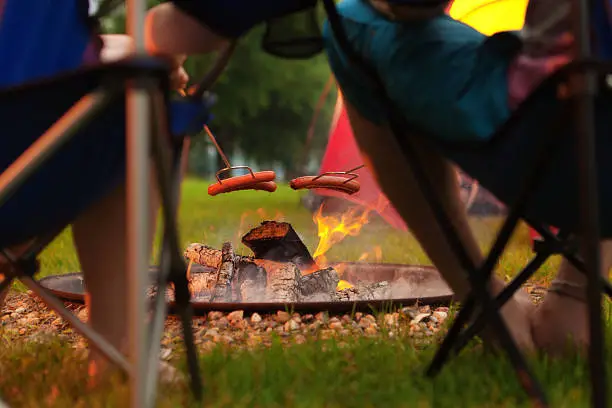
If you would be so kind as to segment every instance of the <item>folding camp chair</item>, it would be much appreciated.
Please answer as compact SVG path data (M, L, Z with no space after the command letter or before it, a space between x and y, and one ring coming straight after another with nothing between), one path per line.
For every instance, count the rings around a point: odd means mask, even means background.
M0 256L10 263L0 284L0 294L17 278L90 341L93 346L130 375L133 407L149 407L154 405L160 342L167 310L165 288L170 283L174 285L176 311L181 318L193 393L198 397L203 394L192 330L192 313L184 260L178 242L176 216L183 141L186 135L199 132L208 119L211 99L205 92L215 81L228 59L225 52L192 94L170 102L167 65L158 59L136 56L112 64L99 64L95 50L98 18L122 2L110 0L102 3L97 16L89 17L87 0L47 1L1 0L0 6L0 121L3 125L0 141L0 226ZM112 181L119 181L126 170L128 175L128 240L131 304L131 363L103 338L65 309L63 303L34 280L38 267L36 257L79 213L112 188ZM146 315L145 290L150 282L146 278L149 267L147 236L149 138L161 196L164 228L159 271L156 277L157 294L153 300L153 314L145 333ZM77 187L85 194L47 213L45 198L63 196ZM137 23L145 10L142 2L139 10L128 7L128 17L133 32L143 32ZM25 203L41 203L24 223L20 207ZM33 240L23 255L15 256L8 248ZM69 185L73 173L83 173L88 183L79 186ZM88 158L84 167L76 167L72 162L76 153ZM128 109L138 108L126 119L126 93ZM155 122L149 133L148 127L153 118ZM143 46L136 41L137 50Z
M612 72L612 63L596 60L591 56L608 59L611 40L610 22L605 12L606 0L588 1L574 0L576 60L549 77L524 103L500 131L489 140L481 143L454 145L444 142L406 122L391 100L385 96L385 88L376 72L352 49L333 0L323 0L333 35L355 70L360 70L384 98L389 124L424 193L431 205L436 218L468 275L472 291L462 303L462 308L427 372L435 376L452 352L456 352L484 327L485 323L490 324L500 344L510 359L521 383L536 406L548 406L545 395L509 334L498 310L552 253L561 254L587 275L591 341L589 355L593 407L606 407L606 384L602 321L601 292L612 295L611 285L600 276L599 238L612 236L612 183L603 180L612 170L608 157L612 152L612 143L609 137L612 124L606 113L612 105L612 93L606 79ZM480 268L472 262L442 206L412 145L412 137L426 136L448 158L509 206L509 213L484 264ZM493 299L487 290L487 283L497 262L521 218L539 232L545 241L539 244L537 255L500 295ZM516 37L501 33L496 39L518 49L521 45ZM543 206L541 197L562 197L566 200L553 208ZM570 97L562 99L557 92L563 84L571 90ZM591 32L602 47L594 54L591 50ZM545 225L555 225L562 229L558 235L553 235ZM504 182L490 178L504 173ZM584 252L584 259L575 254L580 246ZM520 169L515 165L517 156L523 159ZM581 237L581 242L570 239L578 233ZM438 0L422 0L430 3ZM409 131L411 137L403 137Z

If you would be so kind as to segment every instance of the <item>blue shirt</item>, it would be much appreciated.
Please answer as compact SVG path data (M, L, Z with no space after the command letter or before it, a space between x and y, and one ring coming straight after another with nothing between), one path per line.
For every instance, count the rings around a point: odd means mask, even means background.
M510 115L507 87L507 68L516 51L515 47L509 46L508 36L487 37L472 28L445 15L417 22L397 22L387 19L363 0L343 0L339 5L339 12L343 19L346 31L352 45L377 71L385 85L387 94L403 113L407 121L417 128L445 140L459 141L466 140L483 140L491 136ZM325 30L327 50L332 68L345 96L363 116L376 123L383 123L386 118L380 98L361 76L359 71L351 67L332 37L328 26ZM516 37L509 42L516 46Z

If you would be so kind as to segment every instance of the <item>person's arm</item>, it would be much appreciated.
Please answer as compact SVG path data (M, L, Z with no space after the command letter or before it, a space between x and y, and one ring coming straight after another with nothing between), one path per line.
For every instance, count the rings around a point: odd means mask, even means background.
M163 3L151 9L147 15L145 23L145 36L146 46L150 53L166 55L183 54L189 55L206 53L220 49L228 40L207 27L193 17L181 10L171 3Z

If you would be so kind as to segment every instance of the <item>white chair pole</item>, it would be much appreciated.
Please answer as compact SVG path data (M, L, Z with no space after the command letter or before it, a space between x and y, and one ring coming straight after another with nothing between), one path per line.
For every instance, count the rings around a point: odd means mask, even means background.
M150 248L148 243L149 229L149 177L150 171L149 158L151 129L150 128L150 108L148 91L142 88L128 87L127 92L127 206L127 272L129 316L129 353L131 365L130 380L130 408L146 408L146 389L147 343L145 326L146 312L146 288L148 284L148 273ZM144 40L144 21L146 10L146 0L126 0L127 16L126 22L127 32L134 41L135 52L141 55L145 53Z

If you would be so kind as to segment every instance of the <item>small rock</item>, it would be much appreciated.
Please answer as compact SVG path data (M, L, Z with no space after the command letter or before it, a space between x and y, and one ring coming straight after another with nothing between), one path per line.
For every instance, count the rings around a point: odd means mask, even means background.
M15 309L14 313L21 314L25 313L26 312L26 308L24 307L19 307Z
M361 312L356 312L354 318L355 321L358 322L359 322L362 317L363 317L363 313Z
M306 314L301 317L302 322L307 323L309 323L313 321L314 320L314 316L311 314Z
M282 311L278 311L276 315L276 321L279 323L283 324L290 320L290 316L291 317L288 312Z
M405 319L409 320L413 320L418 314L418 310L414 308L409 307L405 307L400 310L400 316Z
M229 320L224 316L217 320L213 320L212 324L214 327L222 329L230 327L229 326Z
M430 316L432 314L428 313L420 313L410 322L413 323L420 323Z
M340 323L340 319L337 318L337 317L333 317L329 319L328 323L331 324L336 323Z
M443 311L440 311L436 310L433 314L440 322L444 322L448 317L448 313Z
M166 361L170 359L172 352L171 350L166 348L162 348L160 351L160 359L162 360L166 360Z
M284 330L288 332L296 331L300 329L300 325L295 320L291 319L292 320L287 321L284 326Z
M206 331L204 335L206 337L214 337L219 335L219 333L218 329L214 328L211 328Z
M351 323L352 321L351 317L348 315L343 315L341 319L342 322L347 323Z
M224 316L223 312L217 311L212 311L208 313L208 320L217 320Z
M315 319L318 321L325 323L329 320L329 317L327 313L325 312L320 312L315 315Z
M330 322L329 327L329 328L334 330L339 331L343 329L343 326L341 322L339 321L333 321L335 322Z
M88 309L86 308L81 308L77 313L77 315L78 319L85 323L88 321Z
M423 306L419 307L419 313L431 313L431 307L428 305Z
M372 323L370 321L363 319L362 319L358 322L358 326L361 328L365 329L369 327Z
M227 315L227 318L231 324L232 323L237 322L243 320L244 312L243 310L238 310L232 312Z
M301 334L297 334L294 338L294 342L297 344L304 344L307 340L305 336Z
M335 335L335 331L331 330L321 330L319 333L320 338L324 340L332 338Z
M361 320L365 320L374 323L376 322L376 318L372 315L370 314L366 314L368 315L363 316Z
M369 336L376 335L377 333L377 332L376 328L372 327L367 327L364 331L365 334Z
M223 336L221 336L221 342L225 344L232 344L234 341L235 340L231 337L227 335Z
M311 332L315 332L319 330L323 324L323 323L319 321L315 321L309 325L308 328Z
M257 313L253 313L250 319L251 323L258 323L262 321L262 317Z
M384 319L385 325L388 327L393 327L397 326L398 322L398 316L400 316L396 313L392 313L394 314L385 314Z
M248 340L247 338L247 344L250 346L254 346L258 345L262 343L262 337L258 335L251 333L249 336Z

